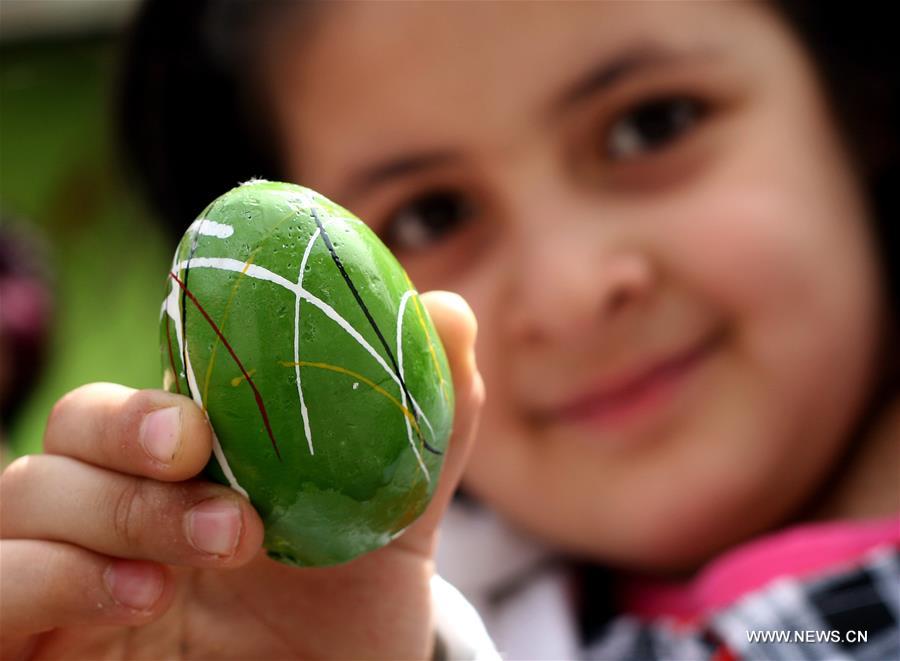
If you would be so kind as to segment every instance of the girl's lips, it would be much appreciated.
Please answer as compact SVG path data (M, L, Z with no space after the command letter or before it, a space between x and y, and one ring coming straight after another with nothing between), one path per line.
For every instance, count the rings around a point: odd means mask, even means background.
M649 415L668 399L682 380L686 376L717 348L722 338L722 333L716 333L641 372L638 376L619 380L615 386L596 388L542 415L544 421L553 424L588 424L604 427L615 427Z

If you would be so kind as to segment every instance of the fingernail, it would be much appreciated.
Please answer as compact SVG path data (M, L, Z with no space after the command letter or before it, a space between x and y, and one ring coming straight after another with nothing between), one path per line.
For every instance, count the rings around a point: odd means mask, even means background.
M104 572L104 581L110 594L116 602L129 608L140 610L148 610L157 602L164 588L164 578L160 569L151 565L126 561L117 561L110 564Z
M167 463L173 460L180 444L182 420L181 407L170 407L156 410L146 415L142 423L139 436L140 442L145 451L156 460Z
M227 556L232 554L236 548L241 534L242 522L240 507L234 500L226 498L205 501L191 509L186 516L186 532L188 539L194 548L202 552L222 556Z

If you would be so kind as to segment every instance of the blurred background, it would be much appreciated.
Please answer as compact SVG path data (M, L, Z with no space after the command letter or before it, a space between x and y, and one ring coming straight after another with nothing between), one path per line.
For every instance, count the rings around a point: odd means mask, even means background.
M6 461L20 454L40 451L44 423L55 400L74 387L90 381L112 381L138 387L159 387L158 318L171 242L128 188L110 134L113 94L117 73L119 38L137 5L134 0L0 0L0 404L0 425Z

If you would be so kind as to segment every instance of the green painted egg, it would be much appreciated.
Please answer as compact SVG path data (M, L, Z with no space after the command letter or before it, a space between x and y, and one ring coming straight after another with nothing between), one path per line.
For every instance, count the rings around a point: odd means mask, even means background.
M187 230L178 247L167 279L167 294L161 310L161 347L165 389L189 396L206 411L215 433L214 454L206 470L210 477L248 496L266 524L265 546L272 557L299 566L339 564L388 543L423 511L434 492L451 429L454 406L452 383L444 351L427 312L402 267L371 230L351 213L311 190L290 184L253 180L230 191L211 203Z

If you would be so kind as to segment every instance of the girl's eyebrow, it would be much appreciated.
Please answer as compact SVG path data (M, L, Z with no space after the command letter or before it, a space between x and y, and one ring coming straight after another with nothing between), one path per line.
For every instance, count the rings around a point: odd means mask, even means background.
M343 196L338 199L346 200L359 197L373 188L388 181L442 166L460 159L461 155L456 152L450 151L437 150L405 154L394 157L390 157L371 166L365 167L355 173L350 177Z
M578 77L559 94L550 105L547 114L550 118L554 118L585 101L599 94L606 93L630 77L645 71L669 66L711 55L710 48L683 50L679 50L653 43L640 43L627 48L615 55L596 64Z

